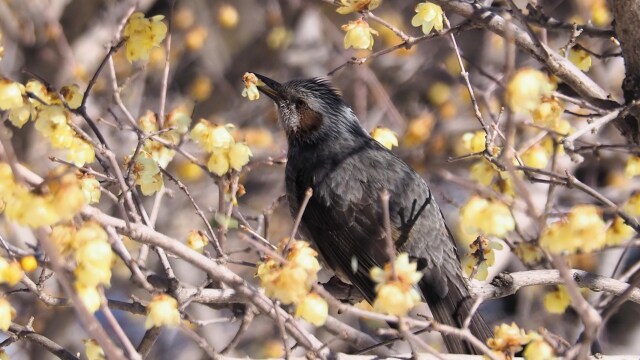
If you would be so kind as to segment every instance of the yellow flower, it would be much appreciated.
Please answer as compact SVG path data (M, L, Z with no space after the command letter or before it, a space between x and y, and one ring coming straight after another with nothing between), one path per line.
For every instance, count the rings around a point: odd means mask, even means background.
M476 153L484 151L486 147L486 133L483 131L477 131L473 133L469 132L462 134L462 142L466 151L473 153Z
M428 113L424 113L416 118L411 120L408 125L406 132L403 138L403 142L405 146L415 146L423 143L428 140L432 132L434 125L434 119L432 115Z
M80 299L84 305L90 313L95 313L100 308L101 302L101 297L96 287L94 286L88 286L83 284L79 282L75 282L74 286L77 293Z
M83 340L85 347L85 353L88 360L105 360L106 356L103 350L97 342L97 341L93 339Z
M189 87L189 94L194 100L199 101L203 101L209 98L213 90L213 84L210 78L202 75L195 78L191 83Z
M352 47L353 49L371 50L374 43L373 35L378 35L377 31L369 27L369 25L364 19L359 19L355 21L351 21L346 25L342 25L342 30L346 32L344 39L344 48L347 49Z
M470 178L475 181L481 184L486 186L491 184L498 173L497 169L494 165L484 158L483 158L472 165L470 169Z
M145 323L145 327L149 329L153 327L168 326L176 326L180 324L181 318L178 309L178 302L172 297L165 294L161 294L155 296L147 306L147 315Z
M521 242L517 244L515 250L515 254L521 259L523 263L528 264L534 264L539 262L542 258L542 253L539 247L528 242Z
M193 230L189 232L187 239L187 246L194 250L199 251L197 252L202 252L203 248L209 243L207 236L201 231Z
M245 87L242 92L242 96L247 98L251 101L259 99L260 94L257 88L258 85L261 84L260 80L252 73L247 72L243 75L243 79Z
M450 100L451 96L451 86L443 82L438 81L433 84L427 91L427 98L430 102L436 106L440 107L446 104Z
M377 267L373 267L370 271L370 277L377 283L382 283L392 281L398 281L410 285L416 284L422 277L423 273L417 270L417 262L409 262L409 257L407 253L401 253L396 256L393 269L389 263L385 264L384 269ZM394 277L393 270L395 270L395 279Z
M38 263L36 259L33 255L27 255L29 256L25 256L20 259L20 265L23 271L27 272L31 272L37 269L38 265Z
M147 61L152 48L159 46L166 36L167 30L167 26L162 22L163 16L159 15L148 18L144 18L144 14L140 12L135 12L130 16L124 29L124 36L126 40L126 56L128 61L131 62L142 59Z
M617 246L630 239L636 234L635 230L631 227L625 224L625 221L621 217L617 216L609 227L606 232L606 245L611 246Z
M281 26L276 26L271 29L268 34L266 41L269 48L274 49L278 49L287 47L293 39L293 32L285 27L280 25Z
M592 60L589 53L583 49L579 49L573 46L569 51L568 59L582 71L587 72L590 68L592 64Z
M138 125L142 131L147 134L156 132L159 130L158 125L157 119L155 113L149 110L147 110L144 115L141 116L138 120Z
M387 128L378 126L370 132L371 137L388 149L391 150L394 146L398 147L398 140L396 134L391 130Z
M522 350L522 346L530 341L529 336L514 323L508 325L503 323L494 328L494 337L487 340L487 345L493 350L500 351L511 355Z
M261 280L261 285L265 290L266 295L280 300L284 304L296 303L302 300L310 290L311 285L309 281L309 274L304 268L288 264L281 267L275 260L270 260L259 265L257 273Z
M562 252L574 253L578 251L589 252L602 248L606 242L606 226L600 215L600 210L596 207L592 205L578 205L571 209L566 219L548 225L542 232L540 239L540 245L553 253L564 253Z
M326 301L316 293L309 293L297 304L296 309L295 316L303 319L316 326L323 326L328 316L328 305Z
M521 158L525 165L530 167L537 168L546 168L549 160L549 155L546 150L543 146L539 144L535 144L524 152L521 156Z
M623 207L623 210L630 215L635 217L640 216L640 192L635 192L637 193L632 194Z
M564 110L564 106L561 101L554 97L543 97L540 103L531 113L533 121L538 125L548 127L553 129L558 126L557 124Z
M64 255L77 248L79 244L75 241L77 240L76 233L76 227L69 225L60 224L58 225L52 226L50 238L53 242L60 253Z
M37 108L41 108L50 105L60 104L57 94L50 92L46 85L37 80L32 79L27 82L25 86L25 90L30 93L34 94L39 100L34 99L30 101L33 106ZM44 104L41 103L44 102Z
M68 171L62 167L54 170L52 177L56 180L49 182L50 195L45 197L45 200L49 201L50 205L57 213L60 218L66 220L77 214L86 203L84 195L82 191L80 182L73 173L67 173L63 175L60 175L61 172Z
M228 155L228 151L223 150L219 150L213 152L210 157L207 164L207 168L213 173L219 176L223 176L229 171L230 167L229 159Z
M555 359L553 347L543 339L539 338L531 341L525 348L523 356L525 360L550 360Z
M421 26L424 34L428 34L434 29L437 31L441 31L443 28L443 11L440 6L437 5L430 2L424 2L418 4L415 9L416 15L413 17L411 22L414 27L418 27Z
M237 26L239 19L239 15L237 10L234 6L225 3L220 6L218 10L218 22L223 28L230 29L234 28Z
M15 108L21 107L24 101L22 96L25 94L25 90L24 86L19 83L6 79L0 78L0 110L9 110Z
M194 127L191 131L190 136L191 134L192 139L206 151L211 153L219 149L228 149L234 142L233 137L229 131L230 126L216 125L211 123L205 119L201 119Z
M340 0L340 5L336 11L341 14L345 15L354 12L359 12L365 10L372 10L378 7L383 0Z
M24 102L23 106L16 107L9 110L9 120L15 127L20 128L31 118L34 118L35 116L34 110L29 102Z
M261 281L261 285L265 290L266 294L279 300L284 304L299 303L308 293L312 285L317 279L317 272L321 269L317 259L317 253L310 247L308 243L301 241L293 241L290 246L290 250L286 257L286 264L280 264L272 259L268 260L258 265L257 274Z
M139 185L143 194L147 196L159 191L163 185L163 180L161 170L157 163L147 151L141 151L136 158L133 170L135 181L135 183Z
M488 270L489 266L486 261L482 262L478 262L474 257L470 256L465 256L461 263L463 270L467 277L478 280L483 281L487 279L488 275ZM474 276L471 278L472 273ZM475 274L473 273L475 268Z
M75 84L62 87L60 91L68 105L70 109L75 109L79 108L81 104L83 99L83 95L80 91L78 85Z
M625 167L625 174L628 178L632 178L636 176L640 175L640 156L632 155L627 159L627 161Z
M321 267L317 259L318 254L315 250L311 248L308 242L295 240L291 243L288 254L286 256L287 261L294 265L302 268L309 273L309 282L315 282L317 278L316 274L321 268ZM280 249L282 250L284 244L281 244Z
M603 27L610 25L611 21L611 14L608 8L605 0L597 0L592 2L591 9L591 15L594 25Z
M174 128L178 135L182 135L186 134L192 121L191 114L193 110L194 103L189 101L184 103L177 107L169 113L166 117L165 124L164 123L165 128ZM173 143L177 144L177 140Z
M185 46L188 50L193 52L201 49L203 46L208 36L208 32L206 27L202 26L198 26L186 33L184 40Z
M77 172L76 175L80 181L80 185L86 201L89 204L99 203L101 195L100 184L94 175L88 174L89 173L84 174L80 172Z
M15 309L11 305L6 298L0 296L0 330L5 331L9 329L12 320L15 315Z
M230 167L235 170L238 171L249 162L250 156L252 156L252 153L249 147L242 143L234 143L229 150L228 154L229 162Z
M92 163L95 159L95 151L92 145L84 140L74 135L69 145L68 150L66 155L67 160L77 166L84 166L85 164Z
M544 305L547 311L552 314L561 314L565 312L569 305L571 305L571 299L569 293L564 285L560 285L557 290L547 293L544 297Z
M187 181L194 182L202 178L204 172L200 166L196 164L189 162L183 161L185 162L180 162L177 166L177 174L183 181Z
M463 263L463 268L468 277L473 274L473 270L477 267L474 278L480 280L486 280L488 273L488 268L495 263L495 254L494 250L502 249L502 245L496 241L491 241L485 237L479 236L469 245L470 251L465 256Z
M547 75L538 70L531 68L524 68L517 71L508 83L506 90L506 96L507 102L511 109L516 112L525 112L532 111L540 105L543 96L548 96L554 88Z
M158 166L164 169L173 159L175 155L176 151L172 149L166 147L160 143L152 140L147 140L144 144L143 149L146 153L150 154L152 159L158 164Z
M397 281L393 281L376 285L376 292L377 294L373 306L375 311L391 315L400 316L404 316L417 304L421 301L420 296L413 286Z
M474 195L460 210L460 225L464 234L471 234L474 240L478 235L493 235L499 237L503 237L510 231L515 230L515 221L507 205L499 201L493 200L488 200Z
M10 286L14 286L22 280L24 273L18 261L13 261L9 262L5 259L0 257L0 283L5 283Z

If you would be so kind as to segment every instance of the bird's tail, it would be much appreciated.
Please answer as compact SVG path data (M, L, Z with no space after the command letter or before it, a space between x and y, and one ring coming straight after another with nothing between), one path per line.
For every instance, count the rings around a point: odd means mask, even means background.
M459 328L461 328L471 312L474 301L465 285L457 286L453 282L449 282L447 295L443 297L439 296L429 285L425 279L420 281L419 286L429 306L435 320L440 323ZM446 346L449 353L456 354L482 354L481 351L462 339L458 336L442 334ZM485 344L488 338L492 337L492 331L481 316L476 312L470 322L469 328L472 334ZM464 284L464 280L461 277L460 284Z

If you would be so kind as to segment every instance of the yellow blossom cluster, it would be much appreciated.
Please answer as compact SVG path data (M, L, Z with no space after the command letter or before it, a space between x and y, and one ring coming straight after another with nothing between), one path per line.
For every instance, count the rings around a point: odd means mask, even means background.
M342 30L346 32L344 39L344 48L346 49L350 48L362 50L372 50L374 42L373 35L378 35L377 31L370 27L368 23L363 19L358 19L354 21L350 21L347 25L342 25Z
M325 301L316 294L310 292L312 286L317 280L317 274L321 267L317 259L317 252L311 248L308 242L292 240L283 263L269 257L258 265L257 274L261 281L261 285L268 296L275 298L285 304L295 303L297 307L296 315L318 326L323 324L328 314L328 307ZM286 245L288 238L280 244L279 249L283 250Z
M411 22L414 27L422 27L423 34L428 35L434 28L437 32L443 30L444 14L440 6L437 5L430 2L424 2L418 4L415 9L416 15L412 18Z
M36 190L32 190L25 185L16 181L9 165L5 163L0 163L0 199L4 204L4 212L8 219L15 221L22 225L35 228L54 224L60 221L67 220L79 212L82 207L87 204L80 182L72 172L68 172L65 167L60 167L54 170L47 180Z
M133 167L133 173L136 185L139 185L141 190L144 195L150 195L160 190L164 184L161 169L164 169L173 159L176 151L164 145L160 142L152 139L147 139L134 160ZM161 129L156 116L153 112L149 111L139 119L138 123L141 130L148 136L156 134L161 139L173 145L178 145L187 132L192 121L190 115L193 107L193 103L187 103L179 106L166 115ZM127 156L126 163L130 164L131 158Z
M548 292L544 297L543 302L546 309L549 313L554 314L560 314L564 313L571 303L571 299L567 289L565 285L561 285L554 291Z
M228 130L234 126L230 124L224 125L218 125L214 124L202 118L193 128L190 134L192 139L206 151L210 154L207 166L210 171L219 176L223 176L232 170L239 171L248 163L252 154L250 148L245 144L236 141Z
M36 80L30 80L25 85L5 79L0 78L0 110L7 110L9 114L9 121L15 126L20 128L29 120L35 120L35 128L45 137L50 140L53 148L67 150L67 160L78 166L93 162L95 158L95 153L92 146L78 135L69 124L71 120L71 114L69 110L78 108L82 101L82 96L77 85L64 86L61 90L62 97L50 90L43 84Z
M155 296L147 306L146 315L145 326L148 330L153 327L170 326L174 327L180 325L181 317L178 308L178 303L176 299L166 294L160 294Z
M540 239L540 245L553 253L559 254L563 253L590 252L602 248L606 243L606 225L602 219L600 211L596 206L590 205L579 205L572 208L566 217L547 226L542 232Z
M391 150L393 146L398 146L398 139L395 133L391 129L379 126L372 130L370 134L372 138L373 138L385 147L390 150Z
M550 81L548 76L540 71L532 68L524 68L517 71L508 82L506 90L506 97L507 103L512 110L516 112L530 112L540 105L543 96L549 96L554 87Z
M9 302L5 297L0 297L0 331L7 331L11 324L12 320L15 316L16 312Z
M75 265L74 273L76 280L74 284L76 291L86 307L91 312L95 312L101 306L101 297L98 291L100 285L109 286L112 274L111 269L114 258L106 231L97 222L87 221L78 227L67 224L60 224L52 227L50 237L61 254L73 258Z
M491 241L485 237L479 236L469 245L470 251L465 256L462 262L463 271L471 278L479 280L486 280L488 276L488 268L495 263L495 254L494 250L499 250L503 248L501 244L495 241Z
M417 263L410 261L407 253L402 253L397 255L393 263L387 263L384 268L374 267L370 271L370 276L376 283L376 297L373 304L373 309L379 312L399 316L405 316L415 305L421 301L420 296L414 286L422 277L422 273L417 270Z
M514 323L509 325L504 323L494 328L494 337L487 340L487 345L494 353L498 358L511 359L517 353L523 350L523 346L527 345L523 353L525 360L550 360L555 358L553 349L538 332L532 331L528 333L521 329Z
M460 210L460 216L459 225L461 238L466 243L470 243L481 235L487 236L491 235L499 237L503 237L510 231L515 230L515 221L507 205L502 202L495 200L482 198L478 196L472 196Z
M336 11L343 15L355 12L360 12L366 10L372 10L378 7L383 0L340 0L338 9Z
M167 32L167 26L162 21L165 17L161 15L157 15L150 18L145 18L143 12L135 12L129 18L124 28L124 37L126 41L126 57L129 62L140 60L147 60L151 51L154 47L158 47L165 37Z

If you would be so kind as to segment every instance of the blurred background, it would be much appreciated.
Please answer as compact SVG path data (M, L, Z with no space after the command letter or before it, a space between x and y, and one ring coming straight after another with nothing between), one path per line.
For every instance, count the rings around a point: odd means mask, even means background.
M317 0L180 0L173 11L171 59L167 92L167 112L184 102L194 102L193 118L235 124L234 137L245 140L253 152L251 170L240 179L247 193L239 199L239 211L251 222L263 221L268 214L268 239L275 244L290 233L292 223L284 195L283 166L270 161L285 159L287 148L272 102L265 98L250 102L241 96L243 73L256 72L280 81L304 77L324 76L353 57L364 57L372 52L344 50L342 26L359 14L339 15L334 4ZM463 134L480 130L449 37L437 37L375 58L365 64L346 66L329 77L369 131L380 125L394 130L400 142L394 151L430 181L451 228L456 230L460 208L479 186L469 179L469 169L478 159L448 160L470 152L462 140ZM171 14L168 1L28 0L1 0L0 5L1 48L0 76L22 82L37 77L57 88L73 83L84 89L135 6L147 16ZM456 35L482 114L489 120L500 116L504 89L505 40L482 29L468 29ZM580 332L579 320L572 310L556 316L545 311L541 298L552 287L531 287L505 299L488 301L481 310L494 324L514 321L526 329L545 328L573 342ZM149 110L158 111L166 47L154 48L148 62L128 63L122 49L114 55L114 68L124 103L136 119ZM559 157L558 169L566 169L619 205L639 185L624 177L625 153L610 151L584 153L585 161L577 165L567 156ZM84 351L81 339L86 337L71 308L48 308L31 294L11 293L12 302L18 311L17 322L24 323L34 316L33 328L75 353ZM114 102L108 65L98 78L87 107L120 160L134 152L137 135L118 126L122 114ZM587 74L619 101L625 71L622 57L606 56L620 51L605 30L577 38L577 44L595 54ZM596 28L611 29L612 18L602 0L553 0L537 2L546 14L568 24L591 22ZM183 241L190 230L202 227L195 219L189 200L166 179L167 194L159 214L157 230ZM607 354L640 352L637 322L639 306L627 304L608 323L600 339ZM283 355L277 325L259 315L234 351L233 356L270 357ZM218 350L225 347L237 330L243 307L213 309L195 304L187 310L196 318L222 319L197 330ZM167 169L181 179L209 217L218 205L218 191L210 177L178 155ZM55 165L48 158L53 151L29 123L21 129L11 128L19 160L42 176ZM191 359L203 357L201 350L178 330L164 329L150 357L156 359ZM412 36L423 34L410 24L417 1L385 1L373 13ZM609 249L592 254L572 256L571 266L609 276L623 249ZM108 298L126 300L138 292L130 289L128 269L122 264L117 264ZM537 266L525 265L504 246L490 272L490 277L501 271L517 271ZM558 214L576 204L592 202L583 193L560 188L554 194ZM52 355L23 341L7 348L12 359L49 359ZM535 31L554 49L564 48L572 37L571 28L542 30L534 26ZM115 311L134 344L144 335L143 317ZM179 279L197 286L207 279L187 263L172 259ZM28 231L3 222L3 236L20 246L36 243ZM402 42L391 30L370 22L380 34L375 37L373 53ZM231 232L227 246L237 259L255 262L258 256ZM612 125L586 137L596 143L625 143L616 129ZM525 117L517 119L517 150L538 134ZM587 124L583 109L569 103L564 117L575 129ZM544 208L548 185L526 183L535 207ZM337 350L354 351L320 328L316 333ZM541 67L531 56L517 52L517 67ZM255 268L231 264L232 269L254 283ZM536 237L524 215L517 220L525 235ZM349 323L370 331L377 325L346 318ZM427 335L429 343L443 350L438 335ZM575 97L570 89L559 83L558 91ZM115 209L102 201L101 209L115 214ZM198 154L196 145L185 143L185 149ZM633 249L624 264L636 263ZM453 26L464 19L450 15ZM598 293L584 292L589 299L597 299ZM144 204L151 207L154 197L147 197ZM498 0L492 5L498 8L505 6ZM397 344L398 349L408 350L405 344ZM523 9L527 1L515 1ZM466 251L468 244L460 244L461 251Z

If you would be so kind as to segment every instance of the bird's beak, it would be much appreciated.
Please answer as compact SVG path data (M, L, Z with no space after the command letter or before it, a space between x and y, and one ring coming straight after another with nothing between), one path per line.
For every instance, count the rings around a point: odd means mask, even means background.
M264 84L258 84L257 89L269 97L274 101L277 102L283 98L282 89L283 88L281 84L265 76L255 73L253 74Z

